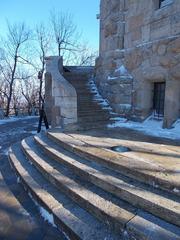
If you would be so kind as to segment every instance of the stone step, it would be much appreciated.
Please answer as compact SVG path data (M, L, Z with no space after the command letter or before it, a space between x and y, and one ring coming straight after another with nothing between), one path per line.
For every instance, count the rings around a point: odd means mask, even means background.
M16 173L18 177L18 181L23 184L25 188L33 199L39 206L41 212L45 212L56 226L67 235L68 239L97 240L104 240L109 235L109 239L119 240L119 236L117 236L108 229L108 228L82 208L68 197L58 190L42 176L38 170L30 163L22 152L20 144L16 144L10 149L9 154L9 158L10 162Z
M152 240L179 240L180 236L180 228L177 227L141 210L137 210L133 207L123 201L119 200L111 194L105 192L99 188L89 183L82 182L81 178L76 175L77 170L72 172L69 164L68 168L47 156L47 152L42 152L36 142L29 138L22 143L24 150L29 157L29 159L24 155L19 144L14 145L10 151L9 155L9 159L13 168L15 169L18 178L30 195L39 205L41 212L45 212L46 218L48 213L48 219L53 220L57 227L65 232L69 239L98 240L117 240L121 239L126 240L134 239L139 240L145 239ZM93 192L93 195L98 193L102 199L107 200L107 205L103 205L101 201L93 204L98 204L102 205L100 209L107 206L108 204L117 206L122 205L122 213L128 213L133 216L127 221L128 217L127 214L123 215L120 219L121 223L126 222L123 228L116 230L120 233L117 235L109 229L109 222L106 222L107 225L102 224L100 221L90 214L84 209L79 206L83 204L76 198L72 200L70 196L72 192L67 192L67 196L62 190L57 181L53 181L58 178L58 174L64 172L65 174L65 178L61 179L63 185L68 185L67 188L70 189L75 188L75 191L81 193L80 200L87 191ZM67 179L69 171L71 174L71 178L74 184L72 186ZM117 216L117 212L111 212L108 209L109 214ZM119 224L119 218L117 217L117 223L116 228ZM79 141L79 146L81 146L83 142ZM99 216L100 212L97 217L102 218L103 216ZM91 196L87 199L91 201ZM66 153L62 150L61 154ZM76 184L81 186L79 189ZM83 167L83 172L86 172ZM54 146L48 146L54 148ZM71 157L68 154L67 157ZM55 183L56 187L53 186Z
M93 100L88 102L86 102L82 100L77 100L78 105L79 103L78 107L89 107L93 106L91 107L95 106L100 107L101 110L103 106L101 105L102 101Z
M144 184L138 183L129 178L125 178L121 175L119 175L114 172L102 167L100 164L95 164L65 150L58 146L55 142L51 141L45 136L35 136L35 141L48 156L61 163L71 169L74 173L82 178L82 181L86 180L111 193L135 206L153 214L158 217L163 219L173 224L180 226L180 205L177 198L171 196L171 195L161 191L157 191L157 190Z
M78 89L76 90L80 89L84 90L82 89L88 89L87 83L85 81L79 82L75 82L69 81L70 84L76 88Z
M78 105L77 110L78 113L82 111L91 112L93 112L99 110L103 110L101 106L97 104L91 104L84 106L83 104L79 104L81 105Z
M109 194L103 191L92 184L88 183L85 181L82 182L70 169L63 167L63 165L56 162L45 156L40 150L32 140L32 138L30 138L22 141L22 148L27 157L38 170L61 192L61 191L70 198L74 201L81 207L87 211L101 221L107 224L114 231L120 234L124 230L127 223L134 217L136 213L136 209L123 201L113 197Z
M107 109L107 114L103 114L103 104L104 100L96 98L96 92L92 93L90 87L89 83L88 76L87 74L85 80L85 75L82 79L78 74L75 74L73 78L73 73L67 73L67 80L73 85L76 90L77 94L77 102L78 122L78 130L88 130L94 128L104 128L109 124L113 122L108 122L111 116L109 115ZM81 114L81 112L88 112L88 114ZM96 111L99 111L98 115L96 117Z
M77 99L77 103L80 105L84 106L88 106L94 104L99 105L105 101L101 100L97 100L93 99L89 100L85 99Z
M98 148L94 146L90 146L68 135L61 133L53 131L48 131L47 136L65 148L66 150L74 152L80 156L103 165L122 174L139 181L160 189L168 191L172 194L179 195L180 184L178 178L172 176L168 177L168 176L160 166L152 164L152 165L144 161L125 156L123 154L117 153L108 149L102 148ZM179 191L174 191L175 188Z
M115 117L115 115L111 115L107 110L103 110L99 109L101 110L87 111L79 111L78 113L78 117L85 116L93 116L102 115L103 117L103 114L106 118L106 116Z
M87 90L88 91L83 91L81 92L77 91L78 95L79 94L81 95L77 97L93 97L97 94L92 93Z
M87 81L88 75L86 74L79 74L81 75L77 74L73 74L69 75L71 74L68 75L66 74L65 78L72 84L85 83L83 82L87 83Z
M99 115L95 115L83 116L78 116L78 123L82 122L89 123L94 123L92 122L96 123L101 121L105 122L103 121L107 121L111 118L110 117L107 113L106 115L104 114L101 115L100 113Z
M90 95L96 95L96 92L91 92L91 90L85 86L81 87L80 86L78 87L77 85L76 90L76 92L79 94L84 94L88 93Z
M109 120L104 121L106 120L99 121L101 120L94 122L95 121L88 122L82 121L78 123L77 124L77 131L84 131L92 129L106 129L108 124L112 123L111 122L113 123L113 121Z
M100 103L105 101L101 99L95 99L92 97L82 97L84 98L80 97L77 97L77 101L79 102L86 103L84 104L91 102L95 102Z
M102 101L93 99L90 101L83 101L82 99L78 99L77 102L79 104L83 106L83 105L86 106L97 105L99 105L104 101L100 100Z

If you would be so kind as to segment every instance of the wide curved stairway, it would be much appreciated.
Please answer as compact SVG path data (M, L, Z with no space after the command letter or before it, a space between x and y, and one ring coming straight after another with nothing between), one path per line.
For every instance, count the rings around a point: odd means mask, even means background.
M123 156L108 149L83 141L84 133L81 140L74 135L63 133L55 129L53 129L45 134L38 135L28 138L17 144L11 147L9 154L10 161L20 181L24 186L35 201L42 207L48 211L54 224L60 229L63 230L70 239L102 240L121 239L127 240L132 239L142 240L146 239L151 240L176 240L180 239L180 227L179 178L168 177L163 173L158 173L161 167L152 165L146 162L140 164L132 158ZM176 162L180 155L175 146L174 149L159 149L160 153L169 156L173 156ZM80 137L80 132L76 134Z

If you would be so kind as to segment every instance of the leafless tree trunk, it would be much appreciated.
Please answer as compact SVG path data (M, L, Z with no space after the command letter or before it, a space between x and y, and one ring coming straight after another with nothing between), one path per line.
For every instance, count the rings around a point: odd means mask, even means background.
M23 77L21 83L21 90L22 94L24 97L27 103L28 114L31 115L32 115L32 110L36 108L38 104L38 93L39 87L36 83L36 77L30 77L26 76L28 77Z
M5 51L4 64L3 70L4 72L4 76L7 82L8 86L8 94L6 91L7 98L7 103L5 115L6 117L9 116L10 106L12 98L13 90L14 83L17 76L16 75L18 63L19 61L24 62L25 60L23 57L23 45L29 40L30 32L26 27L24 23L10 25L12 24L7 23L8 29L8 33L7 38L4 43L4 53Z
M38 105L40 110L41 106L42 103L41 103L43 88L43 76L45 69L45 58L47 55L50 48L50 43L52 38L49 32L42 23L40 25L36 27L36 34L37 38L36 38L38 46L38 56L40 60L40 67L38 76L39 80L39 101Z

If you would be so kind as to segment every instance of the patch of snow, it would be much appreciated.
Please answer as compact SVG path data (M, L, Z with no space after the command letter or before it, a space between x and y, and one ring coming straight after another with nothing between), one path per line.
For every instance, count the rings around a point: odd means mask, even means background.
M108 76L108 80L110 81L115 80L118 78L120 78L120 80L124 80L123 81L128 79L132 79L133 78L132 75L129 74L127 69L126 69L124 65L121 65L119 68L115 69L114 74L113 72L112 76Z
M153 181L152 184L154 188L158 188L160 186L158 185ZM155 165L155 164L154 163L154 165Z
M7 150L9 149L4 149L2 153L2 155L8 156L9 151Z
M164 7L172 3L174 1L170 0L166 0L162 2L161 3L161 7Z
M19 175L17 178L17 183L20 183L21 181Z
M53 227L57 227L54 222L54 218L52 214L50 214L47 210L40 206L39 207L40 213L41 215L45 220L46 221L52 225Z
M128 240L129 239L129 235L127 231L125 229L123 232L123 238L124 240Z
M109 113L112 115L118 115L118 114L112 111Z
M124 65L121 65L120 67L115 70L115 72L117 72L121 75L127 75L128 73L128 72Z
M155 119L151 116L143 122L142 123L138 122L129 121L125 118L124 117L124 122L121 118L120 121L116 121L116 122L112 124L108 124L108 128L112 128L121 127L127 128L139 131L151 136L162 137L172 139L180 139L180 120L177 121L173 124L173 128L169 129L163 129L162 127L163 123L162 119L161 121Z
M37 130L32 130L34 131L29 132L34 135L37 134Z
M173 192L178 193L180 192L176 187L175 189L174 187Z
M132 78L132 77L128 72L128 70L124 67L126 66L122 65L120 67L115 70L116 75L118 72L118 75L120 75L122 79L124 77L125 80L128 76L128 78Z
M35 200L30 192L28 192L29 197L30 197L37 207L39 208L40 214L46 222L47 220L49 224L50 223L53 227L57 227L55 223L54 224L54 219L53 215L48 212L48 211L38 204L36 200Z
M108 107L102 107L102 109L112 111L112 109L109 105Z
M110 118L110 120L119 121L120 122L124 122L124 118L120 117L114 117Z
M119 104L120 107L126 109L130 109L132 107L131 104Z
M118 78L119 77L112 77L108 76L108 80L114 80Z
M91 94L92 93L94 93L93 100L98 101L99 101L98 104L102 106L102 109L111 110L112 110L112 109L109 104L107 99L104 99L100 94L95 83L93 79L90 79L87 85L89 86Z
M7 124L5 123L13 122L21 120L37 118L37 116L27 116L25 117L13 117L5 118L0 120L0 125Z

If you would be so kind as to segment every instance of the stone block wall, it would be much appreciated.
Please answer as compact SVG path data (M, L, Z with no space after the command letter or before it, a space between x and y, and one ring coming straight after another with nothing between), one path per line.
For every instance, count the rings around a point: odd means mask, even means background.
M104 97L108 99L115 111L132 118L139 120L143 120L152 113L153 107L153 88L155 82L166 82L165 97L164 120L164 127L170 127L175 120L180 116L180 0L164 0L159 8L159 0L101 0L100 13L100 50L99 57L96 62L96 81L100 91ZM123 71L118 71L118 69L123 69Z
M75 88L63 77L63 69L62 58L58 57L47 57L46 60L45 86L45 107L48 120L52 127L61 127L66 129L67 125L71 126L77 122L77 96Z

